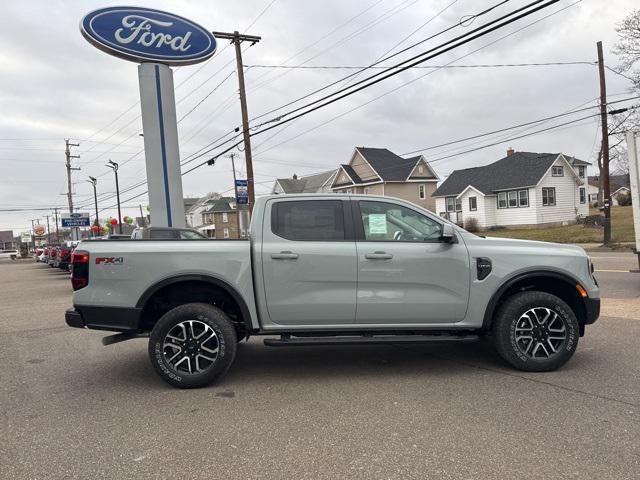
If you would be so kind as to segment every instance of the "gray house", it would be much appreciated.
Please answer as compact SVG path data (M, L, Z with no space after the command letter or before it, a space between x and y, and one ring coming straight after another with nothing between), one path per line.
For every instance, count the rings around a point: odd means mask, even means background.
M324 193L331 192L331 184L338 170L331 170L317 174L299 177L295 174L290 178L281 178L276 180L271 193L280 194L305 193Z

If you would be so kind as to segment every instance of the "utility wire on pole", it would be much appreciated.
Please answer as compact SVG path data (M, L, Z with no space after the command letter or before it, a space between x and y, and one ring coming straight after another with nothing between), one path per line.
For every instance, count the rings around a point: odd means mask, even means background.
M600 108L602 135L602 170L600 173L602 178L603 194L604 230L604 235L603 244L608 245L611 241L611 216L610 203L611 205L610 192L609 163L610 159L609 150L609 137L606 89L605 67L604 63L602 42L598 40L597 45L598 65L600 89Z
M261 40L261 37L257 36L239 34L238 30L232 33L218 32L212 32L216 38L230 40L235 45L238 78L243 130L245 160L247 173L247 184L249 200L249 212L251 212L255 201L253 168L248 113L244 77L243 63L242 59L241 44L244 41L248 41L253 45Z
M50 216L48 215L46 215L47 223L47 244L48 246L51 242L50 227L49 220Z

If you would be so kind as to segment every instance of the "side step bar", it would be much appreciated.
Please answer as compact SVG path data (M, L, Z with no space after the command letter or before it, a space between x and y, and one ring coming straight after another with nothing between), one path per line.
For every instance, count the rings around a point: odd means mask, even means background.
M472 334L462 335L421 335L386 335L356 336L312 337L292 337L288 335L282 335L280 339L269 338L264 340L264 345L276 347L287 346L310 346L343 345L380 344L410 344L433 343L468 343L478 341L480 337Z

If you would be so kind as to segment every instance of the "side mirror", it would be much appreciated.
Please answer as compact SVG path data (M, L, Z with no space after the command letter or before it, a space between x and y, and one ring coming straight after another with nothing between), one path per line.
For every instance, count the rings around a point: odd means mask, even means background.
M451 225L447 223L443 224L440 240L445 243L455 243L456 240L455 231L452 225Z

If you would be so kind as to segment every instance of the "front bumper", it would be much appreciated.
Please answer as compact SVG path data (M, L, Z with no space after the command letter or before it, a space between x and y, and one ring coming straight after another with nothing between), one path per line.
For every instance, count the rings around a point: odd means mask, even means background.
M585 314L585 324L592 324L596 322L600 314L600 306L601 302L599 298L591 299L593 298L584 298Z

